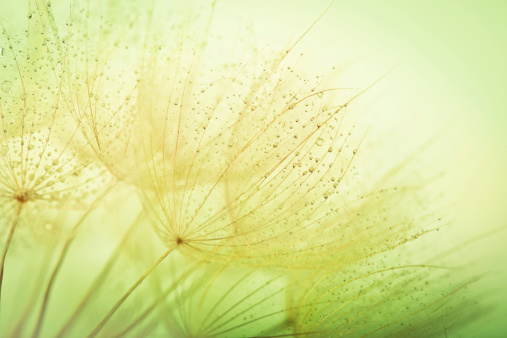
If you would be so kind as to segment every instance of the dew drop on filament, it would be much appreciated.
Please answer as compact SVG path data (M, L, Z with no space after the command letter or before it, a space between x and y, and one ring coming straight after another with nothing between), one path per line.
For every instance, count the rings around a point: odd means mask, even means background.
M12 86L12 83L11 82L7 80L8 81L4 81L1 85L1 87L0 85L2 91L6 93L9 93ZM0 55L1 57L1 53Z

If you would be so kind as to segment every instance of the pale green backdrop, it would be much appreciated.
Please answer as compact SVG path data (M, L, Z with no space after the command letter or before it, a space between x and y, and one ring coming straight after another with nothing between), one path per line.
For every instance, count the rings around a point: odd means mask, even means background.
M377 135L389 135L389 140L382 140L385 146L400 154L438 133L438 141L428 152L429 163L434 167L441 166L448 177L439 183L447 193L454 212L453 226L460 240L477 237L477 242L467 251L476 265L487 272L477 287L484 292L484 301L491 306L482 319L461 330L459 336L496 337L507 336L507 263L507 239L505 227L507 223L507 1L403 1L399 0L371 1L359 0L349 1L337 0L302 42L315 61L314 67L326 64L346 65L342 78L344 86L366 86L394 66L394 70L356 105L373 129L380 130ZM331 1L276 1L259 0L248 2L219 2L219 6L229 6L231 17L251 17L259 46L269 43L285 44L298 38L311 23L325 10ZM481 235L499 227L505 229L486 236Z

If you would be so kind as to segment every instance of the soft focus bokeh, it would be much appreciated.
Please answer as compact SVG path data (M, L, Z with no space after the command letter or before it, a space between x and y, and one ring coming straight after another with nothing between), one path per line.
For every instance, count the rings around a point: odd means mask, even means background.
M205 66L218 65L229 58L247 59L253 50L285 50L303 36L296 49L305 53L296 67L304 78L314 79L314 74L332 74L330 82L357 91L378 82L350 105L349 117L355 121L360 133L368 130L355 164L368 182L374 182L384 171L402 164L408 177L400 176L429 202L421 201L420 205L427 205L429 218L440 215L451 225L406 245L407 262L426 264L429 253L449 252L448 264L468 267L471 274L482 278L471 286L471 298L479 301L478 320L458 329L458 336L503 336L507 331L507 288L503 285L507 279L507 210L507 21L507 3L500 1L452 1L276 0L217 0L212 25L212 47L206 52L216 58L202 61ZM68 290L92 280L97 267L106 262L112 250L110 244L119 239L131 223L146 226L141 202L129 188L121 186L112 198L106 197L88 218L72 249L69 260L75 264L67 263L56 286L65 285ZM104 284L100 297L112 304L121 296L121 292L145 270L145 263L154 261L157 257L166 244L139 230L138 240L149 244L140 248L127 245L126 255L116 269L129 278ZM122 70L131 66L144 52L140 38L144 32L134 30L125 35L135 48L118 52L106 73L107 82L98 92L103 96L105 87L112 92L111 101L115 107L115 88L116 71L123 75L126 83L134 86ZM128 155L104 153L102 160L112 174L129 184L136 171ZM23 36L26 17L25 8L13 2L0 4L0 16L7 28ZM46 327L57 328L67 320L59 315L59 310L74 306L82 295L77 292L63 293L56 296L47 318ZM183 301L177 292L168 300L190 309L207 297L213 298L226 288L215 287L212 295L187 292L183 283L179 293L192 296ZM256 288L271 277L270 273L245 269L230 275L247 280L245 288ZM62 29L69 8L64 0L54 0L55 16ZM211 280L217 268L212 266L197 272L197 280ZM22 287L6 295L2 302L15 305L23 292ZM195 6L208 10L211 2L198 0L174 6ZM105 11L112 15L114 24L128 26L110 6ZM19 287L16 274L5 277L9 287ZM165 269L176 276L186 264L174 268L166 261ZM159 1L160 15L173 6L172 2ZM144 288L165 286L168 281L155 279ZM193 328L189 309L188 316L178 323ZM97 154L104 150L89 137L90 145ZM140 82L148 97L154 93L145 82ZM30 266L20 263L13 270L31 270ZM225 272L221 277L218 272L215 278L232 281ZM81 103L84 107L89 101L84 90ZM102 317L94 314L89 320L96 323ZM255 308L256 316L263 314L264 308ZM130 303L131 314L136 312L136 303ZM251 282L246 277L251 273L258 277ZM318 287L326 291L330 287L324 282ZM174 306L175 317L184 310ZM213 78L214 74L205 73L203 79ZM204 327L209 318L200 318ZM62 217L62 223L75 221ZM129 20L136 17L136 13L129 13ZM98 241L94 233L103 235ZM378 298L373 291L372 302ZM171 64L166 70L180 65ZM4 45L0 53L8 51Z
M337 0L312 30L305 46L318 62L344 66L343 82L348 86L364 87L394 67L387 77L363 97L356 106L363 118L370 120L374 130L383 129L384 140L377 140L393 150L393 161L397 161L397 154L413 150L414 146L430 139L436 140L423 154L435 170L445 172L445 177L436 183L445 193L454 217L451 241L478 238L466 251L477 265L488 271L479 284L486 298L495 308L490 312L484 312L484 318L462 330L462 336L502 336L507 330L507 289L504 285L507 278L507 250L505 246L507 218L507 64L507 3L503 1L347 1ZM287 36L295 38L329 5L330 1L257 1L239 6L231 2L222 5L234 7L231 11L250 13L259 41L269 41L279 36L282 43ZM436 240L435 245L444 245Z

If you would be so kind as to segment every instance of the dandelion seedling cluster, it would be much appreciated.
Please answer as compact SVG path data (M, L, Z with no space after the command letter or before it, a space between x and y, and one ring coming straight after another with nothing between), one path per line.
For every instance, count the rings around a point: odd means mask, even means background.
M420 178L399 174L406 169L406 162L369 169L368 164L381 157L378 150L362 149L367 136L365 126L357 125L352 106L368 89L336 86L334 66L320 74L309 74L301 65L305 57L303 43L317 21L286 49L255 46L252 31L246 29L231 41L223 42L216 17L225 4L165 4L140 1L67 1L27 0L26 5L2 12L0 48L0 107L2 130L0 137L0 231L3 249L0 265L0 331L3 336L59 337L132 336L210 337L443 335L463 321L470 303L464 290L475 280L461 269L445 265L446 254L433 254L422 262L413 262L409 243L448 224L426 201Z

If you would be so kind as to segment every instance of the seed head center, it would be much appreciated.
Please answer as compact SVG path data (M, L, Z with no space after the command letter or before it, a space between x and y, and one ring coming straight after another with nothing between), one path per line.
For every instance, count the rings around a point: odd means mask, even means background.
M30 191L23 189L19 189L21 190L16 191L14 195L14 198L20 203L25 203L32 199L32 195L33 195Z

